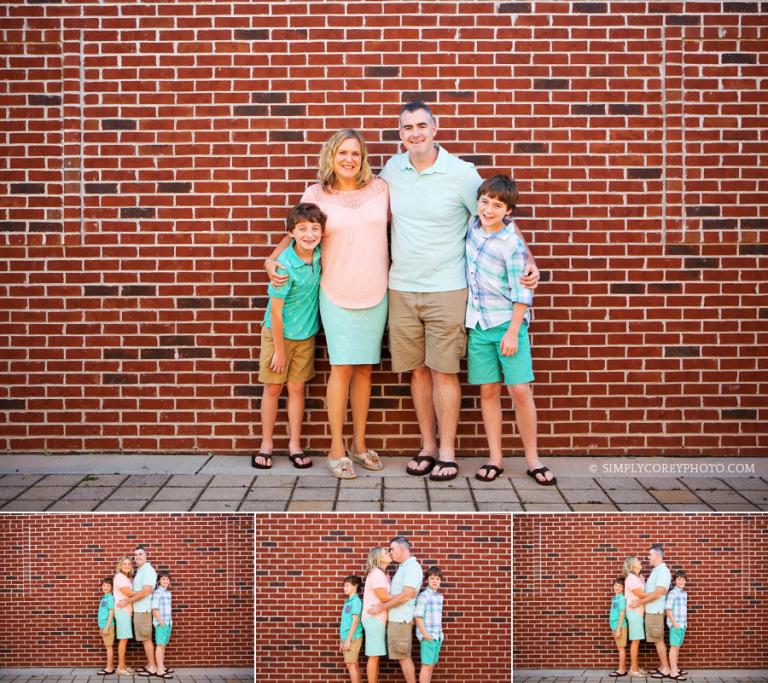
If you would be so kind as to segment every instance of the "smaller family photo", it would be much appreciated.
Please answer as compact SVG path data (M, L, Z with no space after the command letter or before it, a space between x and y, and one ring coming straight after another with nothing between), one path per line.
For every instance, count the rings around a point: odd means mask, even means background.
M271 514L256 518L256 678L271 681L404 683L465 683L471 678L487 683L507 683L511 676L511 517L504 515L393 515ZM297 603L289 596L300 596Z
M764 627L768 602L768 517L760 514L622 514L519 515L514 518L514 668L517 682L547 681L565 676L577 683L583 680L628 681L768 681L768 630Z
M84 669L84 674L114 680L118 678L184 680L193 672L200 674L225 667L252 679L253 654L253 519L251 515L182 514L22 514L0 516L0 553L15 560L0 570L0 594L15 607L4 632L3 665L31 673L36 669Z

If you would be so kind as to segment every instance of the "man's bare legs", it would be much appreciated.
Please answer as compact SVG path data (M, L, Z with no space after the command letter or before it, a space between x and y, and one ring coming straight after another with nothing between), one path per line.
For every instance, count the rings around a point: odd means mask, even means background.
M145 668L148 671L155 673L157 670L154 653L154 645L151 639L142 641L145 652L147 659L147 664Z
M413 369L411 380L411 392L422 441L422 448L418 455L436 456L441 460L451 462L455 461L455 439L460 408L461 392L457 374L438 372L425 367ZM424 470L429 464L423 461L417 469ZM435 468L434 473L439 474L441 468ZM439 448L437 435L439 432Z
M417 683L414 661L410 658L406 659L399 661L406 683Z
M659 657L660 663L659 671L666 675L670 673L670 668L669 661L667 655L667 650L665 642L663 640L655 642L657 653Z

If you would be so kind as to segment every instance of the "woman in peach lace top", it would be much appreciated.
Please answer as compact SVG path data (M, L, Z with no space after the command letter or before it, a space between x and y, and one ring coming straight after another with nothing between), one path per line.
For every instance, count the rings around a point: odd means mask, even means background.
M328 460L329 469L338 478L347 479L356 478L353 462L372 470L382 469L383 465L377 453L366 444L366 429L370 399L372 366L380 362L381 344L387 316L387 283L389 262L387 240L388 192L386 183L373 175L368 163L366 144L361 134L355 130L346 129L336 132L325 144L321 152L317 183L307 188L300 201L317 204L328 217L322 243L322 272L320 286L320 312L327 343L331 367L327 390L327 406L332 440ZM347 402L351 402L353 425L352 449L345 450L343 433ZM269 258L266 267L273 284L277 285L284 281L278 274L273 260L289 242L285 238Z

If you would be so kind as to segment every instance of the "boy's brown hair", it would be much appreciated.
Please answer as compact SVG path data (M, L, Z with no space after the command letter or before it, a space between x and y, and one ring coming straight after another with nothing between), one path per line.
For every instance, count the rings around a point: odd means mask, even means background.
M484 195L502 202L510 209L514 208L516 204L518 196L518 191L516 181L507 176L502 174L497 174L483 181L479 187L477 193L478 200Z
M286 218L287 231L291 232L297 224L304 221L318 223L324 232L327 217L317 205L312 203L299 203L291 209Z

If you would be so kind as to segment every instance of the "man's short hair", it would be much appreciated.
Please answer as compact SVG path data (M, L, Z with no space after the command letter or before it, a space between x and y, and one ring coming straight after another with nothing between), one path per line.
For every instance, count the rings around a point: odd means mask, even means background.
M349 583L355 586L358 591L361 585L362 585L362 581L360 577L356 575L350 575L345 577L343 583Z
M688 578L686 572L683 570L679 570L675 572L673 579L675 580L678 578L683 578L687 579Z
M390 543L396 543L399 545L404 546L410 553L411 547L410 541L404 536L396 536L390 540Z
M428 580L430 576L439 576L442 580L443 576L441 569L437 566L433 566L428 569L425 575L426 579Z
M477 197L478 201L484 195L492 199L496 199L504 203L508 209L514 208L516 204L518 196L518 190L516 181L508 176L502 174L498 174L484 180L477 190Z
M327 218L326 214L316 204L305 202L298 204L291 209L286 217L286 223L287 231L291 232L298 223L305 221L320 224L322 232L324 231Z
M413 100L402 105L399 114L399 118L406 112L412 113L419 110L423 110L428 113L433 122L435 122L435 117L430 107L424 102L420 100Z
M142 545L137 545L135 548L135 552L141 552L145 554L147 554L145 547Z
M649 549L649 551L655 552L661 556L663 559L664 555L664 550L662 545L660 544L653 544Z

